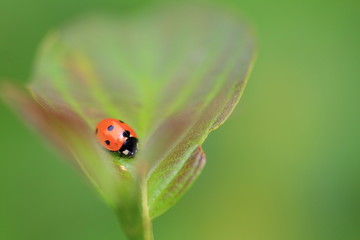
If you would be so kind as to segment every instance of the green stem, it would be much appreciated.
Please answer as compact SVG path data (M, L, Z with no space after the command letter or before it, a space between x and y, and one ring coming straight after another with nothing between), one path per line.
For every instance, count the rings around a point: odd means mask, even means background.
M130 181L128 186L122 190L122 195L123 197L118 209L117 210L118 216L123 230L128 240L153 240L152 225L149 213L149 209L147 199L147 186L145 178L139 178L142 179L138 182L133 182L132 185Z
M126 178L124 182L127 184L122 184L118 195L122 197L119 202L118 209L118 215L121 225L128 240L153 240L152 222L150 216L148 203L147 182L146 174L148 169L144 163L143 165L135 167L136 171L135 176Z
M143 227L144 233L143 231L144 236L144 240L153 240L152 222L151 221L149 213L148 203L147 194L147 187L146 180L147 179L143 178L144 179L141 185L142 204L142 213Z

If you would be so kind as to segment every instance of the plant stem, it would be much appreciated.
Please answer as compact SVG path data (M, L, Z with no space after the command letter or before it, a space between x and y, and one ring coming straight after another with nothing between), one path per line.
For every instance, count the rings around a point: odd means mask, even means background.
M137 181L132 182L130 181L128 185L121 190L123 198L118 207L117 211L121 226L128 240L153 240L152 223L149 213L148 201L147 196L147 186L145 177L139 177Z
M148 203L147 194L147 188L146 179L142 177L143 181L141 184L142 205L142 216L143 224L144 236L144 240L153 240L152 222L151 221L149 213Z

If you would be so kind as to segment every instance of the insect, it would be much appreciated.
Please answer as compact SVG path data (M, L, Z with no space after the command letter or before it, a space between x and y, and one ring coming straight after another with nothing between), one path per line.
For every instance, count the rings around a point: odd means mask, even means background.
M138 140L135 131L127 124L120 120L116 119L104 119L97 124L95 132L98 142L104 147L108 150L114 152L118 152L122 156L126 156L130 157L134 156L137 151Z

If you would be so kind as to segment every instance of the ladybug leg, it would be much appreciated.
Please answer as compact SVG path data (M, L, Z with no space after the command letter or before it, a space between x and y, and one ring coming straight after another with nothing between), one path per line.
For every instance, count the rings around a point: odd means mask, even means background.
M138 139L134 137L129 137L124 143L122 147L120 148L119 153L122 155L120 156L133 157L137 151L137 149Z

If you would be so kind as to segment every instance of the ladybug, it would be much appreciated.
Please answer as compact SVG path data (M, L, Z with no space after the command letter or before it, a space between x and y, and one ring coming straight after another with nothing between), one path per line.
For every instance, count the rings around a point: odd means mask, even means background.
M120 120L116 119L104 119L97 124L95 132L98 142L109 151L116 152L120 153L120 156L124 156L133 157L137 151L138 140L135 131L127 124Z

